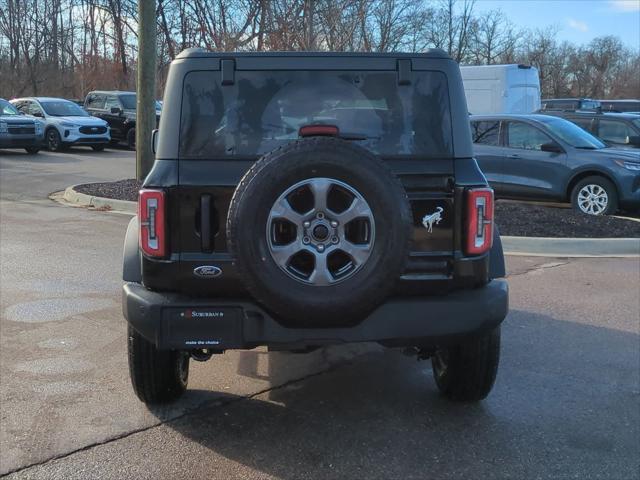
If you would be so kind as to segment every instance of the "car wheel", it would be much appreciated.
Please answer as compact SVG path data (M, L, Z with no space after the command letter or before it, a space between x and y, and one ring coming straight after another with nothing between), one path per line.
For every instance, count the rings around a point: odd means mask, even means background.
M149 404L153 404L169 402L174 400L181 396L186 390L188 382L189 362L189 353L171 350L167 351L158 351L154 344L150 343L129 325L128 330L128 358L131 382L135 393L142 402Z
M40 150L40 148L36 147L26 147L25 150L30 154L37 154Z
M136 144L136 133L135 128L131 128L127 133L126 138L128 148L132 150L135 150Z
M50 128L46 134L46 141L47 149L51 151L59 151L63 149L63 146L60 134L55 128Z
M240 182L231 201L227 222L227 239L242 281L256 299L288 326L311 327L343 326L357 323L391 293L405 265L409 247L412 218L406 193L399 180L380 159L361 147L340 139L317 137L297 141L275 150L254 164Z
M592 176L583 179L577 183L573 189L571 197L573 208L578 211L590 215L607 215L614 214L618 208L618 200L617 191L613 183L604 177L598 176Z
M461 401L478 401L486 398L494 384L498 368L500 352L500 326L484 335L467 338L459 344L437 348L432 356L432 368L436 384L443 395L452 400Z
M105 147L103 146L105 145L95 145L91 148L95 151L103 151Z

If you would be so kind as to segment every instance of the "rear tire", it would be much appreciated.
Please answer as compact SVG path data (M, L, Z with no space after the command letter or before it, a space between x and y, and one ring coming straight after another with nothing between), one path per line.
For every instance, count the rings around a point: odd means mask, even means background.
M136 132L134 127L127 131L126 138L127 145L130 150L135 150L136 146Z
M165 403L178 399L186 390L188 381L189 357L187 353L173 350L161 351L145 339L129 325L128 330L128 358L131 382L135 393L142 402L149 404Z
M481 336L471 337L456 345L437 348L432 358L432 367L436 384L443 395L452 400L474 402L486 398L494 384L498 368L500 352L500 326L492 331Z
M36 147L26 147L25 149L27 153L32 154L37 154L40 150L40 148Z

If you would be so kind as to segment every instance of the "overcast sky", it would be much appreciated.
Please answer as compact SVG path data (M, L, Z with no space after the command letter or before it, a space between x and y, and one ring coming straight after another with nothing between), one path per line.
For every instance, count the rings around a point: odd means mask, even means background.
M640 0L476 0L476 12L495 9L501 9L512 22L519 26L531 28L542 28L555 24L559 29L558 38L580 44L587 43L596 37L607 35L617 35L626 45L640 51Z

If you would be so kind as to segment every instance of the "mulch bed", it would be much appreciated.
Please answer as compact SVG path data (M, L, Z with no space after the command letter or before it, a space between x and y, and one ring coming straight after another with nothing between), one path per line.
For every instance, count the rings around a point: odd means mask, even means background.
M497 201L495 214L501 235L514 236L548 237L605 238L640 238L640 222L610 217L600 217L584 215L568 208L560 208L521 203ZM125 200L136 201L142 183L133 179L126 179L114 182L85 184L76 186L77 191L90 195Z
M125 179L113 182L95 183L79 185L75 187L75 191L89 195L109 198L114 199L133 201L137 201L138 197L138 192L143 182L133 179Z
M640 238L640 222L605 216L589 216L568 208L550 207L520 203L505 202L497 201L496 206L495 217L501 235L514 236L545 237L608 238Z

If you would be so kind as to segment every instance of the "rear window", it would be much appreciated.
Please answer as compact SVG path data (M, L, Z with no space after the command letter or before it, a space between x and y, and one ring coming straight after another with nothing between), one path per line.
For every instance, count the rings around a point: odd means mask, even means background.
M451 121L446 78L442 72L415 72L411 85L399 86L396 72L294 71L236 71L234 85L220 85L220 72L190 72L185 78L182 105L180 148L180 157L185 158L207 158L261 155L297 138L301 126L319 124L337 126L342 137L348 138L383 156L402 155L414 155L430 157L452 157Z

